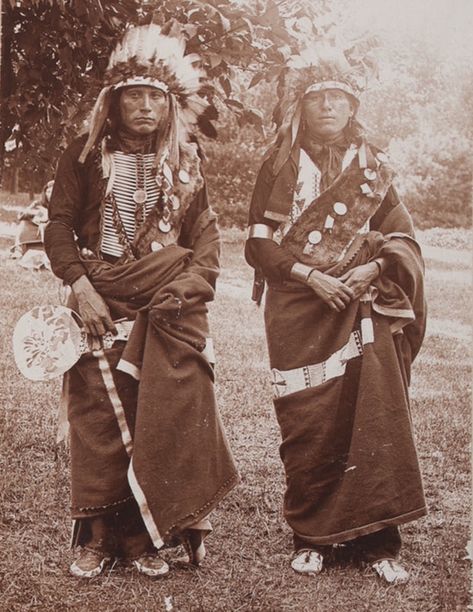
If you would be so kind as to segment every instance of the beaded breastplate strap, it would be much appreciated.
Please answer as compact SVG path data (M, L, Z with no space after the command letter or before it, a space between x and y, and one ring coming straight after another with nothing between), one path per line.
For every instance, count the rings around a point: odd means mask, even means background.
M303 263L323 269L342 261L358 234L377 210L391 184L394 174L384 153L373 155L366 144L361 144L357 155L350 164L337 178L330 187L320 194L302 213L282 239L281 244Z

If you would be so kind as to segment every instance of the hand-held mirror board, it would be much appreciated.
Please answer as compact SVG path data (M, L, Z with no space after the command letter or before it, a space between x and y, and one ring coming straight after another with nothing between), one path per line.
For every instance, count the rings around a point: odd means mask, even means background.
M26 378L36 381L48 381L60 376L70 369L79 359L83 354L92 350L91 338L80 325L81 320L78 314L66 307L62 306L43 305L35 307L21 316L16 325L13 334L13 349L15 361L19 370ZM117 339L127 340L129 333L129 326L117 325L118 334L114 335L108 331L102 338L102 345L105 349L110 348Z

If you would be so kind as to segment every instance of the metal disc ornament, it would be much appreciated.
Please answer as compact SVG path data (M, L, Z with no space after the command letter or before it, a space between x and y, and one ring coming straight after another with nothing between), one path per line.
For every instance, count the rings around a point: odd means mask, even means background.
M137 189L133 194L133 199L135 203L139 204L143 204L145 203L147 199L147 195L145 190L141 189Z
M171 224L163 219L160 219L158 225L159 229L164 233L168 233L171 229L172 228Z
M369 180L375 180L377 176L377 174L375 170L368 168L367 167L364 171L364 176Z
M336 214L340 216L343 216L347 213L348 209L346 204L342 202L335 202L333 205L333 209Z
M156 252L162 249L163 247L163 246L160 242L156 241L152 241L150 246L152 252Z
M185 184L189 183L190 179L190 177L187 171L182 169L180 170L179 171L178 176L181 183Z
M308 240L310 244L315 245L321 242L322 238L322 234L319 230L315 230L310 232L308 236Z

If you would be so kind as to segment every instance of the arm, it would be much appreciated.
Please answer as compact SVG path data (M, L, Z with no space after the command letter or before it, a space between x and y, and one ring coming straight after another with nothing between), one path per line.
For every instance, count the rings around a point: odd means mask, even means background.
M108 330L115 332L115 327L111 319L109 310L101 296L97 292L88 278L80 257L73 230L78 222L81 200L85 191L85 180L71 147L63 154L59 163L49 209L49 221L46 227L44 237L45 249L50 261L53 272L66 283L70 285L77 300L79 313L83 321L86 332L94 336L101 336Z
M339 311L343 310L352 298L352 290L337 279L301 263L292 255L272 240L272 232L279 227L277 223L265 219L264 214L267 199L271 190L273 178L270 172L269 162L265 162L262 167L258 176L252 198L249 217L249 236L245 248L245 256L248 263L255 268L256 275L261 274L267 279L279 282L293 280L307 284L319 298L323 300L331 309Z
M249 237L245 246L245 257L248 263L267 279L277 282L281 282L285 280L290 280L292 267L297 262L296 258L287 252L272 240L272 233L278 229L278 223L265 218L264 214L267 201L272 187L273 179L270 169L270 159L263 164L258 175L252 197L249 215Z
M179 239L180 245L193 250L193 255L185 272L200 276L214 290L220 270L219 262L221 251L220 233L218 228L217 217L209 205L206 185L198 192L188 211L182 227Z
M167 320L179 318L181 314L205 302L213 300L216 281L219 271L220 239L216 217L209 207L205 185L196 195L187 212L182 226L179 238L179 245L192 250L192 256L184 271L179 274L170 282L160 289L153 299L153 318Z
M382 203L370 221L370 230L380 231L385 234L391 232L400 232L412 237L414 236L414 232L411 218L401 202L397 193L393 185L391 185ZM356 298L361 297L367 290L369 286L384 275L393 262L392 257L382 249L370 261L362 265L354 267L339 278L353 290ZM393 216L390 214L395 210L396 225L389 228L389 221Z
M80 259L75 237L74 230L78 223L82 195L85 191L85 183L83 174L75 157L72 144L65 152L59 162L49 209L49 221L45 230L45 249L51 264L54 274L71 286L78 278L87 273Z

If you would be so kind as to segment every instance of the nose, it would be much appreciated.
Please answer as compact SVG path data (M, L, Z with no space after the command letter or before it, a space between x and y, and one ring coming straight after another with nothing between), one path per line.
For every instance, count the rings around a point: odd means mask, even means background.
M151 103L151 98L149 94L148 93L144 93L141 100L141 109L142 111L146 111L148 112L152 110Z
M332 105L331 98L328 92L322 92L321 105L322 109L331 109Z

